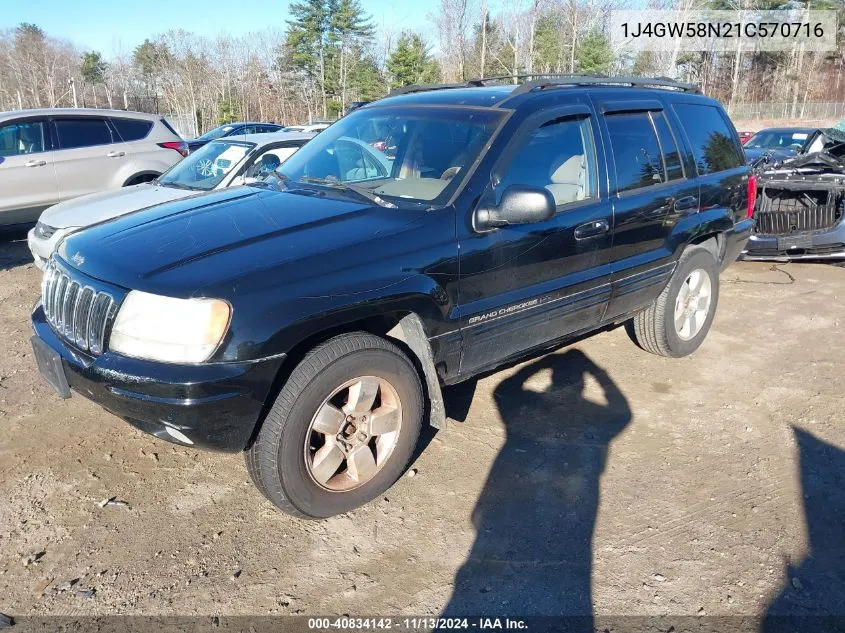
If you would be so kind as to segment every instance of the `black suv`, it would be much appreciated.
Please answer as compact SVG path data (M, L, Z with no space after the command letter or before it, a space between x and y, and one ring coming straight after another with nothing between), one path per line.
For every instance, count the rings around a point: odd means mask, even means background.
M576 335L628 321L635 341L648 352L677 358L695 351L709 331L718 300L720 270L734 261L750 234L748 172L738 138L722 107L690 86L661 80L582 78L533 80L522 85L413 87L359 108L313 139L265 182L168 203L98 225L68 237L50 261L32 318L34 350L40 371L64 398L74 389L145 432L184 445L245 453L248 470L259 489L278 507L302 517L326 517L355 508L385 491L406 468L424 421L443 428L446 419L441 389L519 357L546 350Z

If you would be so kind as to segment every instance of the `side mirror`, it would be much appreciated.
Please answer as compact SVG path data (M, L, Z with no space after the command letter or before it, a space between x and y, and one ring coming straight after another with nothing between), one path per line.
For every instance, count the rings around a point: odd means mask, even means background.
M554 199L549 191L544 188L516 185L512 185L507 188L503 194L500 203L494 207L481 207L476 210L473 219L473 228L478 231L486 231L503 226L536 223L550 219L555 215L556 207Z

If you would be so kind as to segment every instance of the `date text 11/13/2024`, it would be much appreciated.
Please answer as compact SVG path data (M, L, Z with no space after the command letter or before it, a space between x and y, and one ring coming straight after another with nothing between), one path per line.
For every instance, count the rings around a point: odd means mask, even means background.
M447 629L466 630L528 630L528 624L524 619L491 617L471 618L417 617L403 617L399 618L381 617L362 618L358 617L339 617L335 618L308 618L308 630L441 630Z

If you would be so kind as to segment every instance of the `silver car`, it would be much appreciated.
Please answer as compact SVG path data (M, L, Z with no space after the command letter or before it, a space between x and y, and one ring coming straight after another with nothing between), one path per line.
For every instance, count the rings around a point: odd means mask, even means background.
M94 192L136 184L154 179L182 159L188 148L180 137L160 115L110 110L88 109L39 109L0 113L0 226L34 221L42 210L58 202Z
M248 183L265 177L315 135L285 132L228 137L210 142L197 150L160 177L151 182L85 196L57 204L44 211L35 227L28 233L28 243L36 264L41 270L60 241L68 234L115 217L163 203L204 193L212 190Z

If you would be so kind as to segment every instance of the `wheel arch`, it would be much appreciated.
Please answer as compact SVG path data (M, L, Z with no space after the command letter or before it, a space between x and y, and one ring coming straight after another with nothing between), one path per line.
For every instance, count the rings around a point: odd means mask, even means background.
M129 186L135 184L140 184L144 182L148 182L160 176L162 173L151 170L145 170L143 171L134 173L133 175L125 179L121 187Z
M361 317L335 326L321 329L312 333L291 347L277 371L272 385L267 394L262 411L245 448L251 446L258 434L267 414L292 371L305 357L310 350L321 343L336 336L352 332L361 331L388 339L399 347L407 355L418 371L424 390L426 414L431 425L439 429L446 429L445 407L440 383L434 362L432 349L425 329L423 317L416 311L405 308Z

